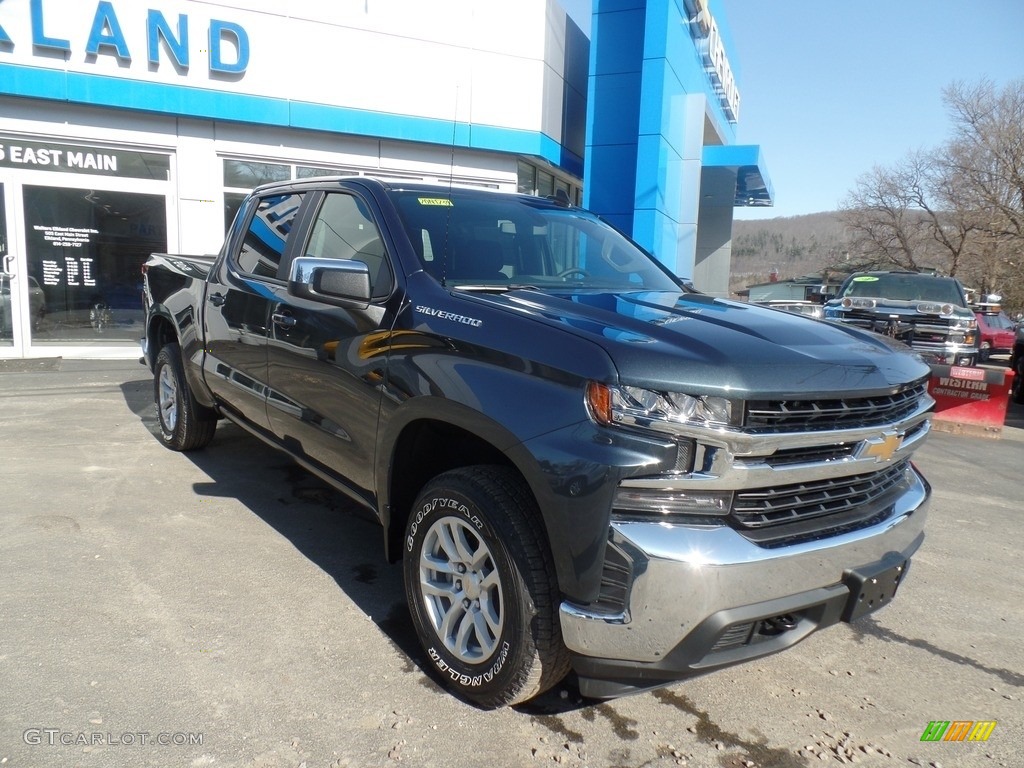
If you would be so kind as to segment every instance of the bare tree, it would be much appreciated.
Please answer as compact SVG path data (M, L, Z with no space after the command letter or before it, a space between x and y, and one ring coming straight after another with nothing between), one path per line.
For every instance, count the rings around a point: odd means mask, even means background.
M954 135L938 158L963 187L962 196L970 200L974 208L985 213L993 236L1024 238L1024 80L1011 81L999 92L988 79L972 86L957 81L943 90L943 97L954 124Z
M1024 306L1024 133L1024 80L1012 81L1000 91L988 80L972 85L954 83L942 91L954 128L952 139L933 151L916 151L891 168L876 168L860 177L839 211L859 261L876 265L912 269L936 268L951 275L959 275L982 292L1002 292L1017 306Z
M905 160L891 168L876 167L858 179L854 188L840 205L840 217L847 229L852 246L861 261L881 267L892 267L915 270L936 269L955 275L972 225L936 207L936 186L944 182L943 176L937 174L933 154L920 151L910 154Z
M985 293L1001 293L1017 306L1024 306L1024 116L1024 80L1014 80L998 91L991 81L985 80L972 86L957 81L943 90L943 97L954 125L954 135L936 156L937 172L950 181L943 189L941 199L944 207L973 217L975 231L964 276Z

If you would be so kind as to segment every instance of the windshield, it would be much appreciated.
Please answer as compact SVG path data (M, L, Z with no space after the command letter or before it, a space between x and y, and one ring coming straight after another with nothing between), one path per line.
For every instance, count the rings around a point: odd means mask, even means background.
M1015 329L1015 324L1004 313L992 314L986 313L982 315L984 323L990 328L997 330L1004 330L1011 331Z
M590 289L606 291L680 291L679 285L647 254L593 214L580 209L559 207L539 198L454 190L436 196L420 191L397 191L391 193L424 270L449 287L503 290L515 287Z
M868 274L855 276L846 285L839 297L864 297L881 298L899 301L923 301L947 303L962 307L967 306L957 284L953 279L912 273L892 273L890 274Z

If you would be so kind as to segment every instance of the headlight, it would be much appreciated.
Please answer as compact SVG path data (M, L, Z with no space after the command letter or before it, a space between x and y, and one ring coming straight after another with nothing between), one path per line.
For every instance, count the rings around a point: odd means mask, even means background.
M719 428L740 426L743 409L740 401L722 397L702 395L698 396L672 392L661 392L630 386L612 387L592 381L587 387L587 404L594 419L602 424L632 426L670 433L677 432L680 425L710 428Z
M877 306L877 302L874 298L853 297L842 298L841 305L844 309L873 309Z
M931 314L945 316L951 316L955 310L954 305L947 303L927 302L923 302L917 305L917 311L923 314Z

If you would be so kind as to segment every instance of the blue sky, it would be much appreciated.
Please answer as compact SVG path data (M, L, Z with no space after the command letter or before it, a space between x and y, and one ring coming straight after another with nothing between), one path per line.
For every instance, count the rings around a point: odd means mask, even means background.
M736 142L759 145L775 191L775 206L765 209L737 208L736 219L759 219L835 210L863 172L897 163L913 150L937 147L951 136L951 125L941 98L942 89L957 79L972 84L985 77L1000 85L1024 77L1024 0L717 0L711 8L731 32L730 62L742 96ZM590 0L560 0L565 8L589 34Z

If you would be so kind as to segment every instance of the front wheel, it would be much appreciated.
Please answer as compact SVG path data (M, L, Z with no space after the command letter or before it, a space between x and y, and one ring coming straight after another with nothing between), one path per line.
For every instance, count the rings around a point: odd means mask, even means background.
M449 687L481 706L491 708L514 704L530 699L559 682L569 670L568 653L562 642L558 615L559 595L553 565L538 507L520 478L505 467L479 466L452 470L431 480L417 499L407 524L403 567L406 595L415 629L431 664Z
M154 370L154 398L156 402L161 441L171 450L188 451L203 448L212 440L216 426L216 412L198 403L188 385L184 373L179 344L168 344L162 348L157 357Z

